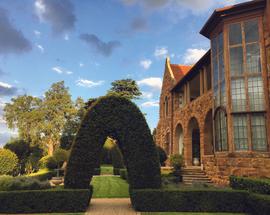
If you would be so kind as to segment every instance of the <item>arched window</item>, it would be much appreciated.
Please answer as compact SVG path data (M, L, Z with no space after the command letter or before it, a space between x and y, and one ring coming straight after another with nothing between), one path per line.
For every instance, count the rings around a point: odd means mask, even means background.
M214 115L214 125L215 143L215 151L226 151L228 150L227 137L227 120L226 111L222 108L217 108Z

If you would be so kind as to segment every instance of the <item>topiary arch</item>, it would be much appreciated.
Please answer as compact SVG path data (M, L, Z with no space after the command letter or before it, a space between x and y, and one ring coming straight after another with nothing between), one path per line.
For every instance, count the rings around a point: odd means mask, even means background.
M107 137L109 136L117 140L118 145L121 150L126 163L129 177L129 184L131 189L152 188L160 188L161 184L160 167L157 152L149 128L143 115L136 105L130 101L124 98L113 96L107 96L99 99L89 108L83 120L80 128L77 134L75 141L72 146L70 157L67 166L65 177L65 188L89 188L90 182L104 143Z

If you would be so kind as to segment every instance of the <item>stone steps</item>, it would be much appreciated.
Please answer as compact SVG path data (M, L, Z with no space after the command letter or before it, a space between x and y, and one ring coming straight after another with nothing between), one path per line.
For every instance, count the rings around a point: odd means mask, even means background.
M206 172L202 171L200 167L185 167L182 171L183 183L186 184L190 185L194 183L200 183L211 184L212 182L205 173Z

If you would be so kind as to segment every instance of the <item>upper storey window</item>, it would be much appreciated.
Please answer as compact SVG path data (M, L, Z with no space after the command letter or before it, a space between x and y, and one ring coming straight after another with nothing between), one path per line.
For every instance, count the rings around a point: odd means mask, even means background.
M264 100L263 83L261 73L262 68L261 67L260 41L259 36L258 21L259 20L255 19L250 20L238 23L232 24L229 27L229 43L230 65L231 87L232 104L232 108L233 112L254 111L260 111L264 110Z

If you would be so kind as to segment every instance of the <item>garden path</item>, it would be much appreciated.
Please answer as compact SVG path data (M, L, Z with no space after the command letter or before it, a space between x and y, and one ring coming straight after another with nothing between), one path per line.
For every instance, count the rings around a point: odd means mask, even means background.
M140 213L135 211L134 210L131 205L130 199L128 198L93 198L95 199L91 199L91 203L86 213L86 215L133 215L140 215Z

